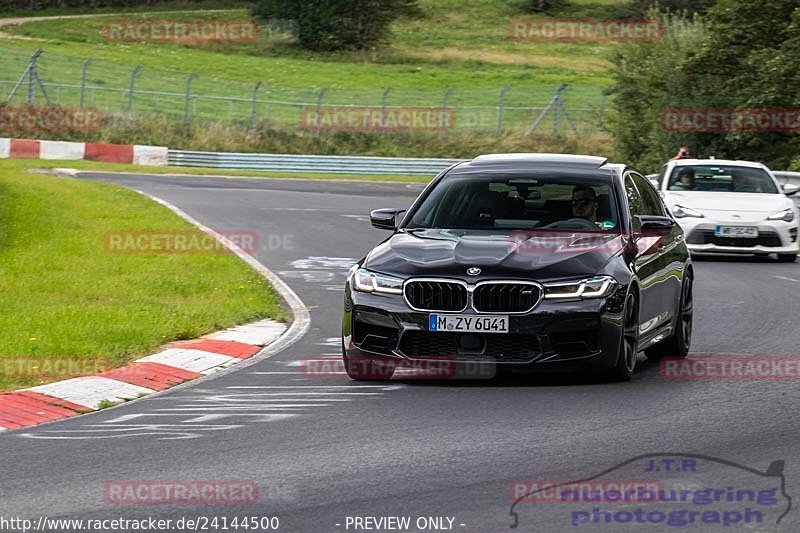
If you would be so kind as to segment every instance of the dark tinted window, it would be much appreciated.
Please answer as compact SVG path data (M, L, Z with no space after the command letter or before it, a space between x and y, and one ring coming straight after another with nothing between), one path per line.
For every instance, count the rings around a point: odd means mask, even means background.
M636 216L639 215L645 214L641 197L630 175L627 175L625 179L625 188L629 211L632 223L634 229L640 229L640 224Z
M635 185L639 191L642 200L643 212L642 214L649 215L664 216L665 214L662 201L655 189L652 186L645 178L637 174L633 173L631 175Z
M600 178L586 178L542 177L530 178L511 176L470 176L450 176L438 184L411 216L406 228L470 229L562 229L612 231L619 229L619 209L610 183Z

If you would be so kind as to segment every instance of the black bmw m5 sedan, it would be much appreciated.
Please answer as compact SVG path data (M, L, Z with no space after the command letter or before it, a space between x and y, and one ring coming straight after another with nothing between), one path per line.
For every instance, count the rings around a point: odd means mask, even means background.
M444 369L467 365L497 369L586 366L610 379L629 380L634 372L638 353L644 351L648 358L685 357L689 351L692 329L692 266L682 230L670 216L653 186L638 172L621 164L612 164L602 157L547 154L484 155L442 171L424 190L407 211L381 209L371 212L371 225L394 232L351 269L345 288L342 349L346 371L352 379L389 379L399 369Z

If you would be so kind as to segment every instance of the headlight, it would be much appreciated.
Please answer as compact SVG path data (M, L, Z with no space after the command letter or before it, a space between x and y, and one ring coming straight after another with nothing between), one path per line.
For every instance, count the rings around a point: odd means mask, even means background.
M612 292L616 284L615 279L609 276L599 276L594 278L573 282L569 282L565 283L561 282L545 284L545 299L588 299L605 297Z
M787 209L773 214L768 217L767 216L767 220L782 220L788 222L794 221L794 214L791 208L787 208Z
M402 294L402 288L403 280L398 278L377 273L364 269L358 269L353 273L352 282L356 290L369 293L373 292L391 294Z
M704 218L703 214L693 209L679 205L674 205L672 209L673 215L677 218L693 217L696 218Z

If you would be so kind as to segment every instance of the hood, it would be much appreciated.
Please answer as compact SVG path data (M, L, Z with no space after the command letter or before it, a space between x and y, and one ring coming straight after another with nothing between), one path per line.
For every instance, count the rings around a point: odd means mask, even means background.
M545 281L562 278L592 276L598 274L610 259L622 250L622 236L616 234L563 231L511 231L502 233L487 231L461 230L413 230L409 232L399 232L377 247L366 257L364 267L377 272L403 277L424 276L448 277L472 281L477 278L466 275L467 268L478 267L482 270L481 278L531 279Z
M665 202L670 209L676 204L697 210L703 213L728 212L762 214L766 216L793 206L791 199L782 194L741 193L729 192L704 192L682 191L666 191L665 196Z

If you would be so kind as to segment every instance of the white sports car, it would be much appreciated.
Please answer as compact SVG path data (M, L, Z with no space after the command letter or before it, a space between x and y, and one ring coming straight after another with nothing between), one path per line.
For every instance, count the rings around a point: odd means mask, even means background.
M684 230L689 250L695 252L741 253L761 255L776 253L781 262L792 262L796 260L798 252L798 227L800 223L800 212L790 197L798 191L798 186L791 184L780 185L770 170L760 163L710 159L684 159L671 161L663 166L658 178L658 187L667 207Z

